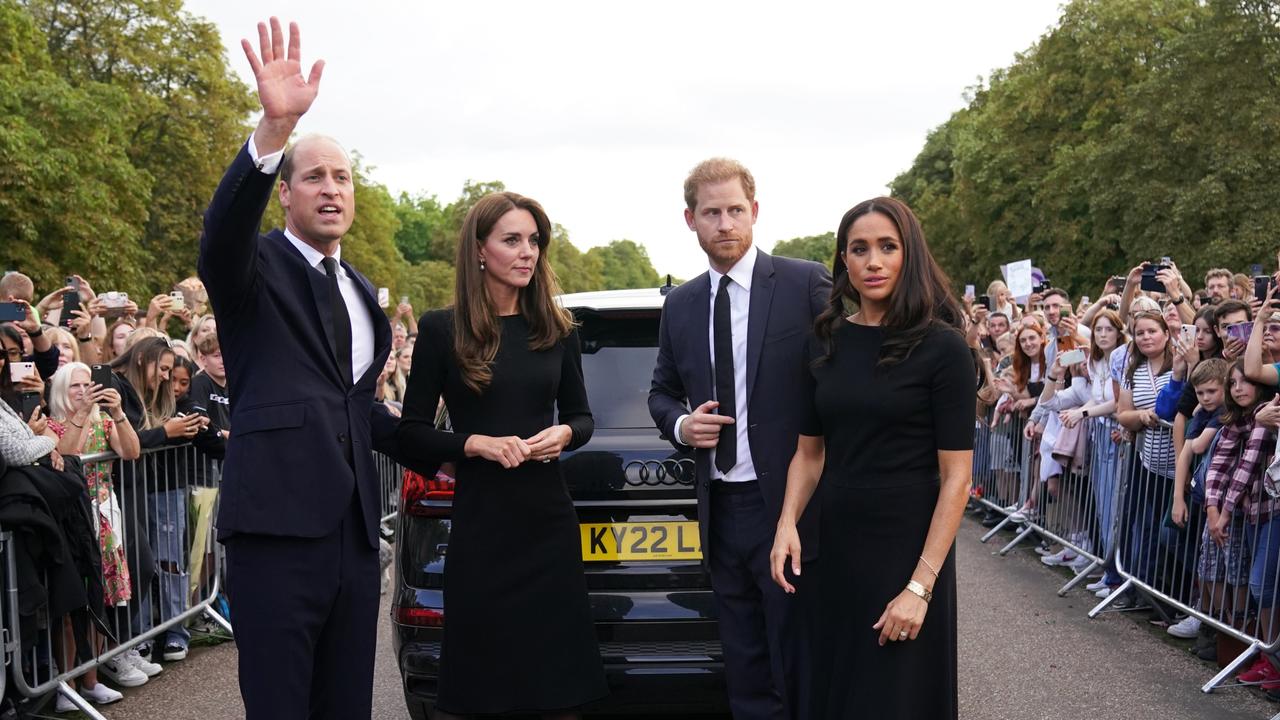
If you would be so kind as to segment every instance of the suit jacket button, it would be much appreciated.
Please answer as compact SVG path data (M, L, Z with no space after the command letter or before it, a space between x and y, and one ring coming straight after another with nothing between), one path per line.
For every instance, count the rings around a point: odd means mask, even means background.
M337 441L341 444L345 444L347 439L345 433L339 433L337 436Z
M710 483L709 481L705 480L701 483L703 489L709 489Z

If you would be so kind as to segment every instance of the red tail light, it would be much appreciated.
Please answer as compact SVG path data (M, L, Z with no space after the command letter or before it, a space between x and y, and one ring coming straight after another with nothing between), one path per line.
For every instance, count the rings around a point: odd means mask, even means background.
M394 613L397 624L426 627L442 627L444 623L444 615L443 610L427 608L401 607L397 606Z
M429 479L416 472L406 469L402 479L402 494L400 507L406 514L414 516L440 517L449 515L454 494L455 482L454 478L443 472L437 472L435 476Z

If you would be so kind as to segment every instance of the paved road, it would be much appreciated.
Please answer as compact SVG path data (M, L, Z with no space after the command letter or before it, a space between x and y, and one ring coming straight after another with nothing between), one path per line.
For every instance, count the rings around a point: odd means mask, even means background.
M1123 718L1127 720L1267 720L1280 709L1244 689L1231 689L1206 696L1198 690L1213 670L1180 647L1167 642L1144 622L1121 614L1107 614L1093 622L1084 617L1093 597L1080 590L1065 598L1055 596L1062 577L1041 565L1028 549L1001 558L993 555L994 547L979 545L980 528L969 519L962 526L959 546L961 699L963 720L1078 720L1088 718ZM194 652L186 662L169 665L161 676L104 711L111 720L229 720L243 716L235 684L235 647L231 643ZM406 720L395 663L390 651L389 622L380 624L374 707L374 720Z

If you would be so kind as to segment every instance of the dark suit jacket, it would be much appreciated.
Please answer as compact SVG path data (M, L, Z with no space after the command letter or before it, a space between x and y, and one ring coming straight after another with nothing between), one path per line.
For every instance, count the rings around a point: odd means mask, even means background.
M802 420L800 409L809 405L798 400L807 386L806 348L816 317L828 304L831 284L829 271L818 263L769 255L760 251L753 272L749 306L746 375L749 416L748 439L762 495L774 519L780 515L789 465L794 453ZM648 402L651 415L661 432L678 448L684 448L674 434L676 419L714 397L714 372L710 359L709 339L711 286L708 272L672 290L665 300L661 321L659 351ZM710 479L712 474L710 450L695 450L699 521L703 548L708 548ZM817 556L817 494L801 519L799 528L805 560Z
M279 229L263 236L257 232L276 179L257 170L244 147L223 177L206 213L198 266L216 316L230 394L236 401L231 414L218 520L219 540L238 533L314 538L328 535L337 528L357 495L371 546L377 547L380 488L372 452L371 416L376 380L390 351L391 335L369 281L343 261L346 272L355 279L366 308L349 308L350 313L368 311L374 319L374 356L369 370L353 385L342 377L337 365L327 277L310 266Z

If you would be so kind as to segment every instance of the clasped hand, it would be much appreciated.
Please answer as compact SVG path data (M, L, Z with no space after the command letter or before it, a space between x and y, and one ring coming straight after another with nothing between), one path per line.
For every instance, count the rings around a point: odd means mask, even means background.
M480 457L500 464L506 469L512 469L529 460L548 462L559 457L562 451L572 441L572 430L566 425L557 425L545 429L529 438L522 438L515 436L496 437L480 435L474 435L467 439L465 451L469 457Z

